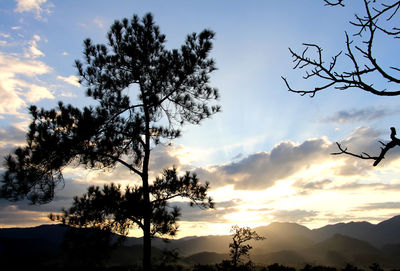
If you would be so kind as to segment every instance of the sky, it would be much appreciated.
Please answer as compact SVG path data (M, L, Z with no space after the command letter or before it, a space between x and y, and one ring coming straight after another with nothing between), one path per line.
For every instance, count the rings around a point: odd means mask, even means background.
M81 107L94 102L84 95L86 89L78 84L74 60L82 59L83 39L90 38L96 43L106 43L106 34L113 21L151 12L167 39L167 48L179 48L187 34L209 28L216 33L211 54L218 69L211 75L211 85L220 90L222 111L196 126L188 125L182 127L183 135L170 146L160 145L153 149L151 159L151 177L157 176L162 169L175 165L180 171L191 170L197 173L201 181L209 181L211 188L209 193L217 204L215 210L202 210L190 207L182 200L171 203L182 208L178 237L193 235L228 234L232 225L256 227L274 222L294 222L313 228L340 222L359 221L379 222L400 214L400 151L394 148L378 167L372 167L372 162L351 157L329 155L337 150L335 142L340 142L354 152L365 151L373 155L379 152L379 140L388 142L391 126L398 127L400 97L379 97L354 89L343 91L331 89L321 92L312 98L289 92L280 76L286 77L294 88L305 89L315 87L316 81L302 79L304 71L294 69L289 47L298 52L304 50L303 43L314 43L322 46L325 61L345 49L345 31L352 34L357 30L348 23L354 17L354 13L361 13L361 1L352 1L344 7L326 7L322 0L247 1L223 0L186 1L182 0L161 1L106 0L70 1L44 0L0 0L0 156L4 157L16 147L23 145L30 118L27 109L31 103L47 109L54 108L59 100ZM24 227L51 223L47 217L50 212L59 212L62 207L69 207L73 196L83 194L89 185L100 185L112 182L125 185L137 183L135 176L121 167L112 170L90 171L80 168L67 168L64 172L66 186L57 188L55 199L51 203L40 206L0 199L0 227ZM373 51L384 66L396 65L399 60L397 41L378 39ZM346 67L346 58L343 54L339 60L338 67ZM387 85L381 78L372 78L375 85ZM359 37L351 36L355 43L360 41ZM136 230L131 235L140 235Z

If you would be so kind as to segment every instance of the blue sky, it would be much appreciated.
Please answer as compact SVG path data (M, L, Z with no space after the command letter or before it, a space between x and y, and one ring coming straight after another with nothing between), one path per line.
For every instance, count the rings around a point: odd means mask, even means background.
M364 220L375 223L400 213L400 206L397 197L400 188L398 155L396 151L377 168L372 168L370 161L363 161L347 157L333 157L328 154L335 150L334 141L342 141L356 151L377 151L377 139L388 140L390 126L398 127L399 98L378 97L355 89L347 91L327 90L311 98L288 92L280 76L284 76L297 88L312 88L316 82L302 80L303 71L294 70L288 47L301 52L303 42L320 44L327 60L338 52L345 49L345 30L352 34L355 30L348 23L356 12L360 12L361 1L352 1L343 8L325 7L323 1L294 0L274 1L105 1L0 0L0 155L4 155L23 142L29 119L26 108L32 103L51 109L59 100L79 106L93 102L84 96L85 89L77 84L74 60L82 58L83 40L88 37L97 43L106 43L105 36L113 20L151 12L167 39L167 48L177 48L182 44L187 34L208 28L216 32L212 54L219 69L212 75L212 85L220 89L222 112L205 121L199 126L185 126L183 136L170 147L158 147L153 151L152 174L156 176L163 167L175 165L182 170L194 170L212 185L211 193L217 203L217 210L209 212L184 207L181 225L181 236L193 234L228 233L232 224L255 226L277 221L288 221L301 223L312 228L329 223ZM88 185L119 181L125 185L136 181L130 173L118 168L113 172L89 172L82 169L67 169L65 189L61 190L53 203L43 206L30 206L25 203L0 200L0 227L31 226L50 222L46 218L48 212L56 212L70 204L72 196L82 194ZM398 64L397 44L378 39L374 52L385 65ZM388 84L378 78L373 81L377 84ZM344 57L338 66L346 65Z

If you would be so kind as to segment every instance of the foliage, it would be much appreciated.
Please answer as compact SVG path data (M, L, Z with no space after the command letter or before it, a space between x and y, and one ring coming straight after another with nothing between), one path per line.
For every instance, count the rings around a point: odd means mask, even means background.
M355 88L379 96L391 97L400 95L398 88L400 81L398 74L400 67L393 66L389 67L376 58L375 48L376 40L382 39L386 42L396 42L400 35L400 29L397 25L397 21L398 11L400 7L400 1L377 1L363 0L363 7L364 15L355 14L355 19L349 23L357 29L352 38L345 31L345 56L347 60L344 62L349 69L345 70L337 67L342 55L342 51L332 57L329 62L325 61L322 53L323 49L319 45L310 43L304 43L305 48L302 53L297 53L290 49L295 64L294 69L306 69L304 79L312 79L320 85L312 89L301 90L293 89L286 77L282 77L289 91L303 95L309 95L313 97L319 92L332 87L335 89L343 91ZM396 131L393 126L391 129L391 141L387 144L380 142L383 146L378 156L373 156L366 153L356 154L349 151L338 143L339 152L333 154L345 154L357 157L361 159L369 159L374 160L373 166L378 165L385 155L387 151L396 146L400 146L400 140L395 137ZM324 0L325 4L329 6L336 6L345 7L345 0L336 0L332 1ZM377 78L385 80L387 83L382 86L377 83ZM316 55L314 58L309 56L309 51L314 51Z
M62 215L58 215L50 214L50 219L61 222L64 224L75 227L94 228L117 233L125 236L132 227L137 226L144 231L144 211L143 188L139 186L127 187L123 190L120 185L111 184L109 185L105 184L102 189L98 186L92 186L88 188L87 193L80 197L75 197L72 205L68 210L64 210ZM169 206L168 201L177 197L189 198L191 206L196 205L202 208L209 208L213 207L212 199L207 197L208 184L203 185L199 183L196 174L192 174L188 172L182 176L178 176L176 168L164 170L162 175L158 177L149 187L151 198L151 235L165 235L174 236L178 229L177 221L181 214L179 208Z
M215 270L214 266L210 265L204 265L196 264L198 265L194 265L192 271L215 271Z
M379 264L375 263L373 263L370 267L369 265L370 270L373 271L383 271L383 270L380 266Z
M263 270L268 271L266 270L271 271L295 271L296 269L292 267L285 266L277 263L267 266L267 269L264 268Z
M346 266L342 269L340 270L343 271L363 271L363 269L361 269L355 266L350 264L346 264Z
M232 261L227 261L225 260L215 266L218 271L249 271L253 270L254 267L252 262L250 261L243 263L239 265L233 265Z
M303 271L336 271L336 268L335 267L323 266L318 266L320 265L313 266L309 264L307 264L300 270Z

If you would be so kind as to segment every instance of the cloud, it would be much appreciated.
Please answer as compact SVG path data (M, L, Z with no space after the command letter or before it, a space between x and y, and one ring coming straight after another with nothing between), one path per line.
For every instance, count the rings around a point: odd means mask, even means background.
M261 152L252 154L244 158L235 160L227 164L199 167L193 170L197 173L202 181L209 181L213 189L233 184L234 190L259 190L271 188L280 181L289 180L296 180L292 185L301 194L307 194L316 190L327 189L345 189L346 184L350 190L349 177L366 177L375 172L376 168L372 167L372 161L360 159L347 155L330 155L334 152L338 152L337 146L325 138L306 140L300 144L289 141L283 141L276 145L268 152ZM350 152L359 153L366 152L376 156L380 150L379 141L384 133L377 130L365 127L358 127L345 139L341 143L343 147L348 147ZM392 150L379 168L385 168L400 157L400 147ZM340 187L333 184L342 176L341 183L348 182Z
M390 209L400 209L400 202L379 202L375 203L367 203L355 209L358 210L371 210Z
M350 135L350 136L340 142L341 146L346 149L350 152L357 154L367 153L371 156L378 156L380 153L382 145L378 142L389 142L390 138L390 131L388 127L387 132L379 131L371 128L365 127L357 127ZM348 175L358 171L360 173L364 172L370 168L369 166L374 162L370 159L366 164L363 160L352 157L348 157L352 159L347 160L345 165L336 173L343 175ZM383 167L388 164L400 157L400 148L393 148L385 155L385 159L379 164L379 167ZM383 140L382 135L384 135L384 139Z
M41 51L38 49L38 45L37 44L40 40L41 39L40 36L36 35L34 35L33 38L33 40L29 41L29 48L25 50L25 55L23 55L27 58L36 58L41 57L46 55Z
M60 95L61 96L67 98L75 98L78 96L70 91L64 92L66 91L62 91Z
M105 24L103 20L101 18L95 17L97 18L93 19L93 23L99 27L100 28L104 28Z
M310 181L306 179L302 179L297 181L292 184L293 187L297 189L297 195L308 195L312 193L317 193L321 191L342 191L344 192L349 191L351 192L359 190L380 191L400 191L400 183L385 183L375 182L363 183L362 181L358 180L355 181L350 178L351 181L345 180L340 176L336 179L324 179L315 181ZM334 178L335 175L331 176Z
M51 92L44 86L40 86L32 82L32 80L37 80L35 76L46 74L50 72L51 68L44 63L33 59L23 59L14 55L6 55L0 51L0 114L18 114L19 109L26 106L26 101L33 102L43 99L53 99L55 98Z
M266 189L272 186L278 181L287 178L296 173L308 168L308 167L325 159L330 159L329 154L332 150L332 144L325 139L321 139L310 139L305 141L301 144L296 144L289 141L284 141L273 147L270 152L262 152L253 154L239 161L219 166L215 166L208 168L199 168L195 170L202 179L209 180L212 186L223 186L229 184L233 184L235 189L252 190Z
M19 209L17 205L8 205L4 206L0 206L0 214L1 212L0 221L1 226L13 227L24 226L22 227L31 226L36 226L42 224L49 224L50 220L47 217L47 213L44 213L36 211L23 211Z
M173 206L177 206L181 211L182 216L180 217L180 221L193 221L213 223L225 223L229 220L224 216L236 210L236 206L238 206L238 202L232 201L228 202L216 202L216 209L207 209L205 210L195 206L191 207L188 202L172 202L168 205ZM221 207L225 205L227 207Z
M150 171L151 169L153 175L159 175L162 171L163 169L170 168L173 166L179 168L181 164L179 158L175 155L173 154L175 148L172 146L168 146L158 145L157 147L153 149L150 158Z
M396 191L400 191L400 184L396 183L392 184L378 183L361 183L357 181L352 182L348 183L345 184L332 187L332 189L339 190L356 190L361 189L380 190L387 190L385 191L391 190Z
M77 76L71 75L67 77L59 76L57 76L57 79L61 80L76 87L80 87L79 78Z
M360 109L356 109L344 110L336 112L333 116L327 118L323 121L339 123L346 123L351 122L349 123L362 122L368 122L374 120L380 119L388 115L394 114L395 112L391 110L385 108L380 109L373 107L367 107L369 108Z
M43 99L55 99L55 97L46 87L40 86L33 84L29 84L26 86L28 86L30 90L25 94L24 95L29 102L34 103Z
M387 219L391 218L393 216L386 216L388 215L380 216L363 216L358 213L359 214L349 213L351 212L345 213L328 213L328 212L324 214L324 218L326 218L327 222L336 224L337 223L342 223L355 222L360 221L358 222L367 221L371 222L375 221L379 223L380 222Z
M100 185L107 183L118 183L124 185L141 185L141 180L139 176L121 164L117 163L115 167L116 168L96 170L85 170L81 167L73 168L69 168L68 174L82 183ZM152 181L161 174L163 169L170 168L175 165L179 169L180 164L178 158L171 155L173 147L159 145L153 149L150 158L149 175L150 181ZM129 158L123 158L129 162Z
M0 127L0 145L3 143L7 142L8 143L15 143L19 144L25 141L25 138L26 132L15 126L10 126L6 127Z
M8 82L0 80L0 114L17 114L17 110L22 107L26 105L23 99L18 96L16 92L12 91L12 89L8 88L7 89L4 85ZM13 84L13 81L9 83ZM1 79L1 74L0 77Z
M306 195L310 193L314 192L318 190L325 190L329 187L330 187L333 182L331 180L327 179L322 179L324 180L312 181L307 181L301 180L297 181L292 185L300 191L298 193L302 195Z
M49 14L50 12L50 8L54 6L53 4L49 3L46 5L47 0L14 0L17 2L17 6L15 10L15 12L21 13L26 12L30 12L35 13L36 18L38 19L42 19L42 14L44 13Z
M244 156L242 155L244 154L240 153L236 155L232 158L232 160L236 160L241 158Z
M10 34L0 32L0 37L5 38L9 38L10 36Z
M299 223L303 223L311 221L315 217L318 215L318 211L310 211L298 209L294 209L296 210L278 210L273 212L267 215L271 215L274 217L274 221L287 222Z
M215 206L218 208L222 208L227 209L236 208L236 207L241 205L244 202L240 199L236 198L237 199L234 199L226 201L220 201L215 203Z
M65 187L56 187L55 199L49 203L41 205L32 205L26 200L12 202L4 199L0 199L0 227L7 226L7 227L18 226L36 226L42 224L48 224L52 222L48 218L49 213L58 213L64 208L68 209L72 204L74 196L80 196L86 192L89 184L85 183L82 183L72 179L65 179Z
M5 76L10 77L17 75L17 74L26 76L31 77L48 73L51 71L51 68L44 63L40 61L27 59L28 60L22 59L16 56L6 55L0 51L0 68L3 79Z
M325 179L325 180L313 182L311 182L304 184L302 188L310 190L319 190L323 189L328 185L332 183L332 181L327 179Z

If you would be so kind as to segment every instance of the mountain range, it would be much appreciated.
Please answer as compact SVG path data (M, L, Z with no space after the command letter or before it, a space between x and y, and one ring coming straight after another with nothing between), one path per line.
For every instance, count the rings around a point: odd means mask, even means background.
M276 222L266 226L253 228L260 236L264 236L266 240L249 242L253 248L251 252L251 260L255 263L266 265L276 263L298 267L303 266L307 263L342 267L348 263L366 268L375 262L387 268L400 268L400 215L377 224L372 224L368 222L361 222L339 223L312 230L304 226L294 223L285 223ZM11 259L17 255L46 260L51 259L55 261L63 254L64 237L69 228L61 225L43 225L38 227L28 228L8 228L0 229L0 260ZM153 257L164 257L163 251L173 251L179 253L181 264L214 264L229 258L228 247L232 237L228 235L212 235L208 236L196 236L170 240L166 242L160 238L153 238ZM127 237L122 246L112 252L109 261L115 264L123 262L127 264L140 261L142 238ZM86 253L91 249L85 248Z

